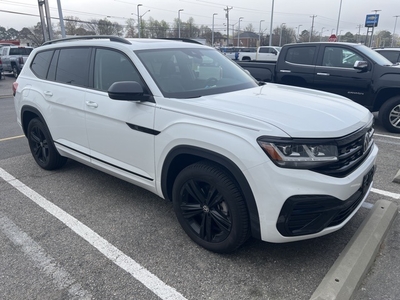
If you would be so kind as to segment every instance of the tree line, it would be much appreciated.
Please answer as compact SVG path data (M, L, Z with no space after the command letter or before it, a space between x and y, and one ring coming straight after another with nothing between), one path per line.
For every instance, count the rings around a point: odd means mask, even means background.
M185 21L180 21L176 18L171 25L164 20L158 21L151 17L147 20L140 19L140 38L177 38L179 30L181 38L204 39L207 44L211 44L212 33L212 29L205 25L197 25L192 17ZM123 26L117 22L112 22L106 18L102 19L93 19L89 21L83 21L76 17L70 16L64 18L65 35L114 35L129 38L139 37L137 20L129 18ZM289 43L316 41L327 41L329 36L322 36L317 30L311 33L308 29L297 33L296 28L284 26L280 27L278 26L272 30L272 44L276 46L283 45ZM44 41L43 31L40 21L34 27L25 27L19 31L12 28L6 29L0 25L0 40L23 40L31 46L40 46ZM261 32L257 32L251 23L244 28L240 33L249 32L254 33L257 38L254 38L249 46L256 46L269 44L269 33ZM379 32L375 35L375 42L374 47L387 46L391 44L392 34L388 31L384 30ZM339 37L341 42L364 43L367 36L348 32ZM218 45L223 45L226 40L226 31L221 32L217 30L214 34L214 39ZM61 33L60 26L52 24L53 37L61 37ZM230 41L232 41L237 34L237 29L233 28L234 35L230 29Z

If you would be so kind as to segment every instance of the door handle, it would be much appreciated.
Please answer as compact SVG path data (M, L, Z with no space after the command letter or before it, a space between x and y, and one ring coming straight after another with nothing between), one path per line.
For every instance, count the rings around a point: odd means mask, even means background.
M90 107L97 108L98 106L99 105L95 102L91 101L86 101L86 105Z
M317 73L317 75L322 76L330 76L330 74L328 73Z
M44 91L44 95L52 97L50 96L53 96L53 93L50 91Z
M280 72L285 73L291 73L291 70L280 70Z

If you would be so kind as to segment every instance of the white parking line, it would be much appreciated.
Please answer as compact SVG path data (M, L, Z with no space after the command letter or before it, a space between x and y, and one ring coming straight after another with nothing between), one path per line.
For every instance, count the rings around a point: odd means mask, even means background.
M0 177L45 210L61 221L73 231L80 236L94 247L110 260L124 270L132 275L136 279L144 285L155 294L162 299L167 300L186 300L183 296L173 288L164 283L157 277L121 251L88 227L75 218L34 191L8 173L4 169L0 168Z
M377 188L372 188L371 191L375 193L389 197L396 199L400 199L400 194L390 192L382 190L376 189Z
M21 136L16 136L5 138L0 139L0 142L14 139L25 137L25 135L19 135Z
M24 232L14 223L0 211L0 229L15 245L20 246L22 250L35 264L41 270L49 277L53 279L53 282L59 290L68 289L68 294L74 299L92 299L92 295L87 291L82 288L82 287L70 274L57 264L54 259L45 252L43 248L36 243L29 235Z
M396 139L400 139L400 137L388 135L378 134L374 133L374 136L384 137Z

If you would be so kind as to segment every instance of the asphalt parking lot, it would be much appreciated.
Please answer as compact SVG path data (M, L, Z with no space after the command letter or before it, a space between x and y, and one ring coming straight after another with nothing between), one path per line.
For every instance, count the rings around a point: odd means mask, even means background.
M227 255L211 253L193 243L179 226L170 203L140 188L70 160L62 169L49 172L39 168L31 157L26 139L17 125L11 92L12 77L6 76L0 83L0 294L2 299L216 299L309 299L379 199L384 199L400 205L400 184L393 181L400 168L400 134L388 134L376 123L375 141L380 149L374 181L374 187L365 204L342 230L317 239L285 244L272 244L251 239L235 253ZM394 222L378 252L376 258L361 284L353 295L354 299L400 299L400 292L397 287L400 278L400 221L398 217Z

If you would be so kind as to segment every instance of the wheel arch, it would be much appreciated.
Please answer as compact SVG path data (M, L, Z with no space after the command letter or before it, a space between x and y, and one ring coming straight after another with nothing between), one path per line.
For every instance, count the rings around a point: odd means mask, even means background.
M375 99L372 111L379 111L384 102L396 96L400 96L400 88L386 88L379 90L379 91L376 96Z
M257 207L253 193L247 180L237 165L227 157L209 150L187 145L188 146L178 146L172 149L167 155L162 168L161 177L161 188L165 199L172 200L172 189L173 183L180 171L189 165L197 162L201 160L206 160L211 161L219 165L223 169L229 173L236 182L244 197L248 210L250 222L251 233L253 237L260 239L261 237L259 216Z
M44 119L42 115L39 110L31 106L23 106L21 110L21 123L24 134L27 136L27 129L30 121L35 118L39 118L42 123L47 127L47 124Z

